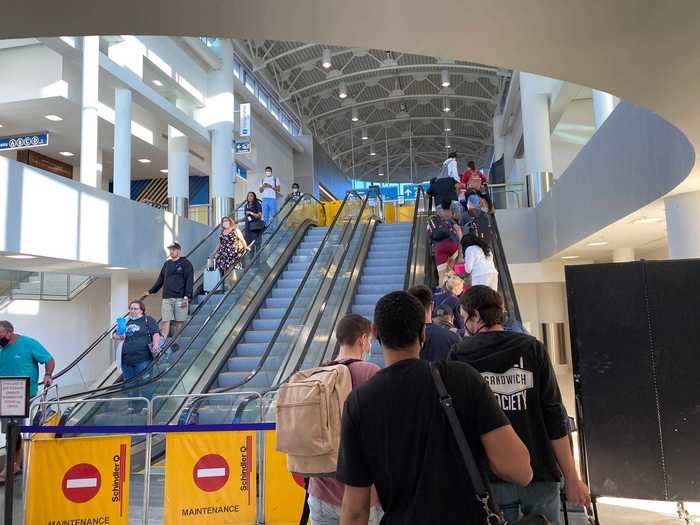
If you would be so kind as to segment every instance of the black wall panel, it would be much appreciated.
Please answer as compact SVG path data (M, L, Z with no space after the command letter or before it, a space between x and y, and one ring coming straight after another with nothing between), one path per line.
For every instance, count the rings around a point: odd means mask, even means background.
M574 368L574 373L578 375L577 390L583 408L584 424L583 432L586 439L591 490L597 495L653 499L665 499L665 486L661 462L662 458L656 412L656 398L650 361L648 321L643 283L644 277L642 265L633 263L566 267L566 276Z

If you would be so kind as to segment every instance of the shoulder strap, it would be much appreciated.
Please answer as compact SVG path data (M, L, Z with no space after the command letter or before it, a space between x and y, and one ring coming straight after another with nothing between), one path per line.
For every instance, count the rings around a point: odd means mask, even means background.
M446 388L438 368L434 363L430 363L431 372L441 405L446 415L453 434L477 497L483 507L487 517L487 523L497 525L507 525L500 515L496 503L490 496L490 492L482 477L481 473L473 455L454 408L452 398Z

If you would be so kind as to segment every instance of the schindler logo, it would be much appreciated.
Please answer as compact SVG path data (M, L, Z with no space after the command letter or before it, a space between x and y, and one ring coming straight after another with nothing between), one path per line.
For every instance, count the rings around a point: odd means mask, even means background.
M246 436L246 445L240 447L240 452L241 456L240 463L240 467L241 471L240 476L240 491L246 493L247 493L247 502L249 506L251 503L251 492L250 488L251 480L251 471L252 461L251 454L253 450L252 443L252 436Z
M527 390L534 388L534 376L532 372L523 368L523 362L521 358L520 366L515 365L503 373L483 372L482 375L496 396L503 411L520 411L527 410Z

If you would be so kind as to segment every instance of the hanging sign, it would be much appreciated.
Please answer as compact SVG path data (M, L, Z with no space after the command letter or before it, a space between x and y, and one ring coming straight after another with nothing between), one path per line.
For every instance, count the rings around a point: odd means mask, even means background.
M198 433L171 433L166 436L167 457L165 474L164 525L197 524L219 525L243 523L255 523L257 506L256 473L256 432L202 432Z
M235 144L235 148L236 154L249 153L251 153L252 150L251 141L237 141Z
M42 132L40 133L36 133L24 135L19 135L0 137L0 150L14 150L39 147L49 145L49 132Z
M245 137L251 136L251 103L244 103L239 105L240 117L240 136Z
M29 377L0 377L0 417L6 417L25 418L29 416Z
M33 441L31 445L25 518L25 525L76 523L128 525L130 454L131 436L105 437L87 437Z

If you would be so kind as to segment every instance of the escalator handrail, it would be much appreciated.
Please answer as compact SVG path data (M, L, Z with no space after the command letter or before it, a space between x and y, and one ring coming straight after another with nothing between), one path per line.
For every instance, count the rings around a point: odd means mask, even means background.
M92 397L110 392L126 391L136 388L142 388L146 385L155 382L169 371L162 370L145 381L141 381L142 377L149 373L153 367L157 365L159 359L154 359L147 368L125 382L114 383L94 390L71 395L66 398ZM222 297L218 304L212 310L201 325L192 336L190 341L184 349L178 350L176 359L170 365L174 367L187 352L196 339L225 302L243 279L239 279ZM182 337L184 330L192 321L201 308L208 302L234 269L232 267L199 304L186 323L176 336L170 339L159 357L165 356L168 348ZM262 246L255 254L249 265L244 271L243 276L254 267L254 263L282 226L283 222L303 199L301 198L294 202L282 221L277 221L277 225L274 231ZM325 210L322 206L323 215L325 220ZM312 195L308 196L317 201Z
M416 199L414 207L414 213L411 230L410 241L410 252L413 252L415 248L414 245L416 239L417 229L417 224L419 213L419 206L422 195L424 199L423 188L419 186L416 193ZM408 288L416 261L416 257L409 257L407 258L404 285L404 289Z
M521 316L508 265L505 258L505 254L500 234L495 216L490 215L489 220L492 232L492 249L495 249L496 257L495 257L503 290L504 299L509 313L516 321L521 322Z
M113 332L116 327L116 323L111 325L111 327L98 336L93 342L70 363L56 373L53 377L54 381L64 375L77 365L79 362L107 337ZM206 241L210 239L212 235L218 231L219 227L218 226L214 228L189 251L184 257L184 259L188 257L203 245ZM128 312L121 317L128 317ZM147 296L143 296L138 299L142 300Z
M350 190L346 194L339 209L322 242L312 260L286 311L258 363L256 367L249 375L236 385L220 390L222 392L229 391L237 389L251 381L262 369L279 337L285 324L291 313L300 294L309 278L320 255L331 233L335 227L350 196L352 195L364 201L360 213L365 209L366 201L354 190ZM212 376L217 378L219 370Z

